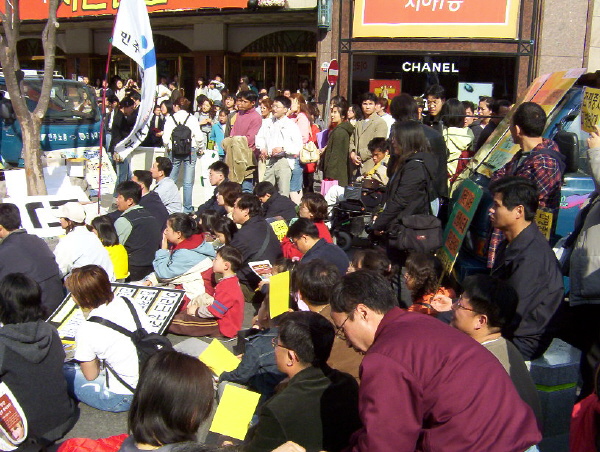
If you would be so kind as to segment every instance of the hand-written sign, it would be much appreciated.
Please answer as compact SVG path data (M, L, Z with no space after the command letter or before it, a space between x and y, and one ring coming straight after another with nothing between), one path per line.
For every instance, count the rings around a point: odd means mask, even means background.
M459 190L458 202L454 206L449 221L444 231L444 244L441 250L437 252L437 257L441 260L447 273L450 273L453 267L469 227L477 209L483 193L483 189L471 180L465 180Z
M152 325L151 331L161 334L165 332L173 317L178 310L185 292L180 290L116 283L111 283L114 295L126 297L141 306L148 316ZM76 333L79 327L85 320L83 313L74 301L70 293L47 321L57 327L62 342L71 343L75 340Z
M586 87L585 89L583 101L581 108L581 125L583 130L589 133L595 131L595 126L600 123L600 89Z
M540 207L536 212L535 221L536 224L541 233L545 236L547 240L550 240L551 232L552 232L553 220L554 215L550 209Z

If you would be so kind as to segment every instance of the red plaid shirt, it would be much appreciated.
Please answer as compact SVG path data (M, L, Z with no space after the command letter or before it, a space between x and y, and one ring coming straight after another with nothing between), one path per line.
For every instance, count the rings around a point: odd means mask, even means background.
M527 153L520 151L502 168L493 173L491 180L492 182L507 176L520 176L535 182L539 195L539 206L551 209L555 213L559 210L560 194L563 172L559 163L556 158L542 152L545 148L561 153L556 143L549 139L543 138L541 143ZM495 260L497 248L504 238L503 232L495 228L490 236L487 267L492 268Z

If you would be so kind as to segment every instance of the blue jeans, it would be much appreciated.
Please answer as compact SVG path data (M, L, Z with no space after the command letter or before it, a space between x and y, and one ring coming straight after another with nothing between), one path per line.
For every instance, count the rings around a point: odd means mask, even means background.
M121 412L128 411L133 398L133 394L119 394L111 392L106 386L106 377L103 371L95 380L89 381L86 379L77 363L71 362L64 364L63 371L67 382L69 393L78 400L92 407L102 411L115 412ZM117 379L114 376L110 375L109 378Z
M295 161L294 169L293 167L291 176L290 185L290 192L297 192L302 190L303 186L303 169L300 164L298 157Z
M190 158L181 159L172 157L173 168L169 177L177 182L181 165L184 165L183 188L183 206L185 214L194 212L192 204L192 197L197 157L196 149L192 149Z

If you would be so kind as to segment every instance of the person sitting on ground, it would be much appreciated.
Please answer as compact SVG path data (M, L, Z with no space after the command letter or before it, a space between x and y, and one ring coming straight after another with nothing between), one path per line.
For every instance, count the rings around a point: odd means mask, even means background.
M451 326L465 333L480 343L498 359L509 375L523 401L529 405L535 414L540 426L542 419L541 407L536 388L522 356L514 345L503 337L502 332L503 328L510 324L515 314L518 303L518 296L515 290L505 282L487 275L473 275L466 278L463 282L463 292L460 298L452 304L452 317Z
M451 288L442 287L442 279L444 272L443 266L439 259L434 255L423 253L412 253L408 256L405 266L405 271L404 275L406 286L411 293L412 305L408 306L408 311L419 312L436 317L439 312L432 304L433 297L440 295L452 298L456 296L455 291Z
M169 177L173 169L173 165L170 159L166 157L157 157L150 170L152 177L156 183L154 190L160 197L168 212L170 214L183 211L183 207L181 198L178 187L173 179Z
M312 220L319 231L319 237L324 239L329 243L333 243L330 231L326 224L328 205L323 195L316 193L306 193L302 198L298 210L298 217ZM303 255L287 236L280 242L284 258L295 259L293 258L301 259Z
M86 320L78 328L75 337L75 362L66 363L64 370L70 392L80 401L92 407L103 411L122 412L129 409L133 396L133 391L137 384L139 375L139 361L136 347L130 338L111 328L91 320L95 317L108 320L132 332L137 329L136 324L126 300L119 296L115 297L108 277L103 269L95 264L74 269L65 283L75 302L87 315ZM147 331L153 330L150 320L142 308L135 303L129 301L136 312L142 326ZM104 369L99 365L104 360Z
M152 264L155 252L160 247L162 232L162 228L148 210L139 205L142 191L139 185L132 181L125 181L118 185L116 189L117 195L117 209L123 213L114 223L120 243L124 245L128 253L130 280L135 281L141 280L153 271Z
M228 182L229 168L223 161L214 161L209 167L209 181L210 185L215 187L213 194L205 203L198 207L196 214L198 216L203 212L207 210L214 210L220 215L224 215L226 212L224 207L218 203L217 199L218 195L218 187L224 182Z
M282 315L279 325L279 335L273 342L278 369L290 378L287 387L264 404L260 409L258 423L248 431L242 448L245 452L270 451L287 441L292 441L309 450L339 451L348 445L350 435L361 426L358 417L358 385L352 376L330 368L326 363L329 358L335 334L334 327L325 317L313 312L290 312Z
M142 190L142 196L140 200L139 205L147 209L151 215L155 218L160 226L164 229L169 212L158 193L155 191L150 191L153 179L151 171L143 170L135 170L131 180L139 184Z
M81 267L85 265L96 264L101 266L107 273L111 281L115 280L114 268L108 252L104 247L97 236L90 231L85 224L86 213L84 208L79 202L69 202L59 207L54 213L56 217L60 219L61 227L66 231L66 236L62 237L54 250L54 254L61 273L64 278L67 277L74 268Z
M107 251L113 264L114 272L117 282L124 282L129 275L127 251L123 245L119 243L119 239L115 228L113 222L108 215L103 215L95 218L91 221L92 232L96 234Z
M235 182L230 181L226 181L217 186L217 201L218 205L222 207L225 211L228 218L233 219L232 214L235 202L242 194L242 186Z
M191 300L186 307L186 312L176 315L169 329L171 333L191 336L234 337L242 327L244 312L244 297L236 274L242 263L242 255L238 250L230 246L225 246L216 251L216 257L212 263L212 271L222 275L222 279L217 284L212 294L206 293Z
M205 278L210 280L210 276L203 273L210 270L215 254L214 249L210 243L204 240L204 235L197 223L190 215L183 213L176 213L169 216L163 236L161 249L157 250L152 264L155 271L146 277L144 284L150 286L169 286L183 289L188 300L192 300L205 293Z
M373 164L372 168L362 174L361 181L370 180L376 181L383 185L387 185L389 178L387 175L389 158L389 143L386 138L376 137L371 140L368 145L368 149L371 153Z
M389 282L396 273L396 269L388 257L386 256L384 251L380 249L366 249L364 250L359 250L354 253L352 261L348 271L350 272L359 270L361 269L373 271L382 276Z
M254 194L258 197L262 204L263 216L266 218L273 218L279 216L283 218L288 223L291 219L296 217L296 205L289 197L279 194L273 184L267 181L261 181L254 188Z
M331 308L329 304L329 297L335 285L339 282L341 275L336 266L319 259L315 259L308 262L301 262L296 268L294 275L294 285L299 294L300 298L306 305L310 311L318 313L327 319L333 324L331 317ZM335 336L330 356L327 362L328 365L338 370L352 375L355 379L359 380L359 369L362 358L362 354L349 347L346 341Z
M40 285L42 302L48 313L52 313L60 304L63 300L65 295L60 273L54 255L44 240L21 229L21 216L18 207L14 204L5 202L0 204L0 278L4 278L7 274L16 272L26 274Z
M347 272L349 265L349 260L345 252L336 245L329 243L324 239L319 237L319 231L313 222L306 218L300 218L289 227L287 235L294 244L303 255L302 262L306 262L315 259L320 259L333 264L337 267L341 275Z
M254 291L258 286L260 279L247 264L250 262L264 260L268 260L273 263L282 255L278 239L269 223L267 223L262 215L262 208L259 199L254 195L244 193L236 200L232 214L234 222L242 226L231 240L231 245L239 250L243 257L243 263L237 274L248 302L254 295Z
M0 282L0 377L14 395L24 412L28 426L28 437L37 439L44 447L63 437L76 423L79 411L74 401L68 396L67 385L62 370L65 357L65 353L56 328L45 321L48 315L42 304L40 287L34 280L22 273L12 273L5 276Z

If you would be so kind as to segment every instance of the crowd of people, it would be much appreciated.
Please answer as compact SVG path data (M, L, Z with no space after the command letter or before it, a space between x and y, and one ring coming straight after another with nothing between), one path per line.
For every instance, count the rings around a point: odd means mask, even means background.
M575 231L571 278L575 303L564 302L563 273L549 244L533 221L539 205L557 212L565 158L553 141L542 138L547 118L541 106L526 101L511 116L509 133L522 150L490 179L489 272L455 282L434 254L397 247L394 238L403 219L413 215L434 215L447 222L450 190L478 148L484 145L510 104L485 97L478 105L446 98L443 88L435 84L425 93L428 109L424 115L416 98L404 93L389 101L366 92L357 106L338 95L330 101L330 124L319 126L319 114L301 92L284 94L257 92L244 76L234 98L217 77L206 86L200 77L193 101L162 79L148 143L166 148L165 157L157 157L151 167L122 177L115 189L116 211L91 219L79 203L67 203L55 211L66 234L52 252L42 240L21 230L20 211L10 203L0 204L0 376L22 401L34 438L48 445L68 432L76 417L75 400L104 411L129 411L129 435L112 439L104 450L212 450L194 442L196 429L209 416L215 395L210 372L196 357L207 346L206 337L237 338L245 349L237 369L218 375L218 394L231 383L259 392L261 399L244 441L225 439L219 449L251 451L471 451L534 451L541 440L542 411L529 371L530 361L543 355L554 337L563 337L583 350L581 399L592 394L600 344L596 327L582 338L574 324L598 325L590 315L599 297L598 284L589 284L594 270L581 264L596 248L585 235L592 232L596 196ZM155 353L140 370L135 344L119 328L130 331L150 324L146 314L125 297L112 295L111 281L183 289L185 298L168 331L186 338L173 349ZM344 196L344 187L367 183L385 188L385 196L368 228L380 247L355 251L351 257L334 243L327 223L331 206ZM64 365L56 331L42 320L62 301L66 289L87 316L77 333L74 360ZM290 271L289 312L270 319L268 285L248 263L269 260L273 274ZM111 146L125 133L117 124L131 116L137 96L120 83L110 95L106 126ZM210 148L219 152L208 170L214 194L201 205L194 207L191 194L197 157ZM593 175L599 183L600 129L589 139ZM41 373L49 390L33 394L20 387ZM252 303L256 313L251 330L243 331L245 303ZM278 236L273 221L284 221L287 230ZM77 440L68 440L62 450L77 450ZM183 170L183 197L175 183Z

